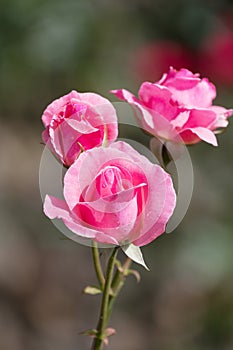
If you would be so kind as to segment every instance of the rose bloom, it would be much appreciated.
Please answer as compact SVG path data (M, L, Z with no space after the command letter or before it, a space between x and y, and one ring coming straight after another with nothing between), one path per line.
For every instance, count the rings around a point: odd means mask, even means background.
M70 93L52 102L43 112L42 119L45 129L42 134L42 139L46 144L65 166L70 166L77 158L83 150L87 150L102 145L104 140L110 143L116 139L118 134L118 128L116 112L113 106L108 100L97 94L93 93L79 93L75 91L71 91Z
M217 140L214 132L216 129L226 127L228 123L227 118L232 114L232 110L227 110L222 107L213 105L212 102L216 95L216 90L214 85L205 78L201 79L199 74L194 74L185 68L177 71L171 67L168 73L163 75L161 79L157 83L144 82L139 89L138 98L128 91L124 89L116 90L112 91L117 97L128 102L136 108L138 119L141 127L153 135L163 139L188 144L196 143L203 140L215 146L217 145Z
M140 154L125 142L115 142L106 148L102 147L94 148L81 154L77 161L68 169L64 178L64 200L47 195L44 204L44 212L51 219L60 218L71 231L79 236L91 239L101 243L113 245L123 245L132 242L139 247L147 244L163 233L167 222L174 210L176 197L171 178L161 167L152 163L145 157Z

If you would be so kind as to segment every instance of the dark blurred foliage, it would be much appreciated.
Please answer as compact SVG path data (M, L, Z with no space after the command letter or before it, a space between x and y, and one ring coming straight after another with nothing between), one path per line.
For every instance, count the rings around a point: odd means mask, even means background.
M135 68L140 49L157 42L168 42L183 48L193 58L192 67L195 67L197 55L216 32L232 33L233 1L163 0L108 1L60 0L2 0L0 8L0 115L1 119L0 136L0 216L1 220L0 241L0 350L12 350L89 349L90 340L78 333L96 325L100 298L82 295L81 291L88 284L96 284L89 248L65 239L43 214L38 182L39 163L43 149L40 136L42 129L40 117L43 110L49 102L73 89L80 91L94 91L114 100L109 93L110 89L125 87L135 92L145 77ZM233 127L231 122L226 132L219 136L219 148L213 148L204 142L189 148L195 175L195 185L192 203L184 220L173 233L164 235L143 249L150 270L149 274L138 266L143 279L139 285L130 277L117 303L110 325L117 329L117 335L111 338L109 349L140 350L233 350L233 285L232 281L233 265L232 251L233 247L233 185L232 181ZM210 79L217 83L218 97L217 102L229 108L232 102L233 85L219 80L214 74ZM151 77L161 73L159 62L155 60L156 64L150 63ZM206 71L206 62L203 62L203 75ZM217 59L219 68L225 67L226 63L220 64ZM168 56L166 64L173 64Z

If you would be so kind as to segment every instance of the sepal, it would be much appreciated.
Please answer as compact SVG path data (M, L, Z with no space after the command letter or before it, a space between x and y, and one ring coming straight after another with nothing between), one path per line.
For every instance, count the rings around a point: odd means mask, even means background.
M146 264L143 257L140 247L136 246L135 245L131 243L132 244L125 245L121 247L125 254L133 261L141 265L146 269L149 271L149 269Z

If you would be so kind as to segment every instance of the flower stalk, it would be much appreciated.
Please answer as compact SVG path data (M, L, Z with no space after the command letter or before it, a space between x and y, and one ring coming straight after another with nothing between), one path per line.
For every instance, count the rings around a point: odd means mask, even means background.
M109 259L108 265L107 268L106 275L103 292L101 308L99 320L97 328L97 333L94 339L93 343L92 350L102 350L104 342L106 343L105 338L106 340L106 328L108 320L109 314L109 303L111 290L111 286L113 278L114 270L118 248L119 247L115 247ZM94 264L98 263L98 259L94 259ZM95 265L96 272L97 271L99 271L98 266ZM98 247L94 247L96 248L95 252L96 254Z
M96 274L99 284L101 290L103 291L105 283L105 280L101 265L100 260L98 245L97 243L93 241L92 252L94 264Z
M108 314L108 318L109 318L111 313L114 302L119 293L123 286L125 282L125 280L128 274L129 268L132 262L132 261L128 256L125 262L122 267L118 267L118 268L112 282L112 292L113 292L109 299Z

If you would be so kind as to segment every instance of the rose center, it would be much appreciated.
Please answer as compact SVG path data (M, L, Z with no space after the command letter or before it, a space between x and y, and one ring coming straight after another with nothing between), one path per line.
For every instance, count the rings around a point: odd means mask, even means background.
M99 194L102 197L110 196L125 190L126 189L130 188L130 182L123 178L122 175L121 171L119 168L111 166L112 167L106 167L97 178L96 181L96 187Z

